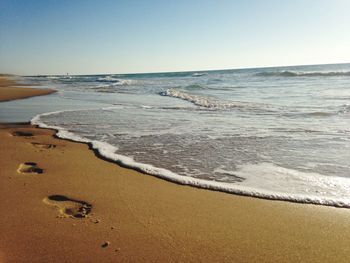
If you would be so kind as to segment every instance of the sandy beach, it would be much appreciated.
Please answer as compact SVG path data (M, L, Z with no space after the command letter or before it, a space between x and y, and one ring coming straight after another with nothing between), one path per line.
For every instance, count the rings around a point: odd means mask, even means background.
M0 219L0 262L7 262L348 262L350 253L350 210L338 208L259 199L228 194L179 185L128 169L98 158L88 145L56 138L53 130L41 129L26 123L9 123L0 125L0 208L2 212ZM29 88L14 89L15 83L1 79L0 101L28 97ZM33 91L30 96L47 94L49 90Z

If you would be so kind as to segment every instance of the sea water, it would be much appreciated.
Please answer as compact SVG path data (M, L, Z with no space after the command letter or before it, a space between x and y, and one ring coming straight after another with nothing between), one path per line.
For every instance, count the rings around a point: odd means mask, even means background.
M57 76L33 76L23 78L28 82L56 88L59 93L50 97L55 99L45 107L38 108L32 112L43 113L34 117L32 123L45 127L53 127L59 130L59 136L79 141L89 142L100 154L125 166L178 183L209 189L264 198L346 207L350 207L350 64L266 68L191 72L140 74L120 74ZM20 103L16 109L22 109Z

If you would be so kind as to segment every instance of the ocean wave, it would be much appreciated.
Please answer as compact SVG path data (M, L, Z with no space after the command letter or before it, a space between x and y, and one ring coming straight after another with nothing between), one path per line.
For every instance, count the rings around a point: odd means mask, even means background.
M127 79L119 79L119 81L115 83L116 86L121 85L121 86L128 85L132 85L136 83L136 82L135 80Z
M102 82L110 82L119 81L119 79L115 78L114 78L111 76L103 76L105 77L101 77L97 78L97 81Z
M59 76L45 76L45 78L50 79L59 79L63 77Z
M59 111L49 113L39 114L32 119L31 123L42 128L49 128L57 130L57 136L61 138L81 142L88 143L95 152L103 158L114 162L124 167L130 168L140 172L158 177L179 184L217 191L260 198L323 205L339 207L350 208L350 200L345 198L339 198L336 196L327 196L321 197L317 196L319 186L322 190L327 189L331 186L336 189L340 189L346 191L350 188L350 178L330 177L321 174L301 172L267 163L255 164L249 164L243 166L233 174L243 180L237 183L228 183L215 181L211 181L180 175L163 168L154 167L153 165L137 162L133 158L118 154L118 148L105 142L88 139L69 131L63 127L46 125L41 119L41 117L62 113L67 111ZM301 186L306 187L307 194L284 193L270 189L280 182L287 189L291 189L291 182L299 182ZM317 186L316 188L310 188L310 182ZM246 183L250 183L250 185L243 185ZM267 188L262 190L261 186ZM275 180L270 180L272 176Z
M191 94L180 90L174 89L168 89L165 91L160 93L161 96L166 96L170 97L177 98L193 103L195 105L202 107L213 109L225 109L234 107L237 105L230 103L226 103L217 99L213 98L206 97L198 95Z
M98 91L107 91L114 92L116 91L115 87L120 86L126 86L131 84L132 82L133 84L132 80L121 80L121 81L109 83L97 85L97 86L90 88L90 89Z
M344 71L324 72L303 72L291 71L285 70L287 71L283 71L271 72L269 71L256 73L257 76L264 76L289 77L327 77L346 76L350 76L350 71Z
M193 73L192 76L195 77L199 77L207 75L207 73Z
M167 96L184 100L193 103L194 105L214 110L224 110L233 109L248 110L252 110L264 112L270 112L274 111L273 107L269 105L265 104L254 103L244 102L230 101L226 101L218 99L211 97L202 96L188 93L181 90L175 89L166 89L168 90L158 93L162 96Z
M78 76L64 75L38 75L36 76L31 76L32 78L39 79L46 79L54 81L58 80L61 81L69 81L75 79L73 80L77 80L79 78Z
M81 82L94 82L96 78L94 76L76 75L63 75L59 76L46 76L47 79L49 79L53 81L59 81L64 83Z
M121 86L131 85L135 83L135 80L127 79L123 79L115 78L108 76L104 77L101 77L96 80L99 82L104 82L111 83L108 85Z

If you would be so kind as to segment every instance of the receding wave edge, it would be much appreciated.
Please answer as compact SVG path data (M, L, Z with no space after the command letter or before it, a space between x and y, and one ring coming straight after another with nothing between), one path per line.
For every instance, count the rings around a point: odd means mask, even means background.
M60 138L89 144L92 150L94 150L96 154L105 159L114 162L119 165L125 167L172 182L183 185L187 185L203 189L207 189L216 191L265 199L286 201L309 204L313 204L330 206L346 208L350 208L350 201L341 199L336 200L328 198L323 198L312 196L304 196L280 193L239 185L221 182L211 181L180 175L163 168L158 168L151 165L137 162L131 158L117 153L118 148L114 146L104 142L88 139L71 132L62 127L48 125L41 121L41 116L47 116L69 111L77 111L75 110L66 110L64 111L58 111L40 114L32 118L31 124L36 125L41 128L53 129L57 131L56 136Z

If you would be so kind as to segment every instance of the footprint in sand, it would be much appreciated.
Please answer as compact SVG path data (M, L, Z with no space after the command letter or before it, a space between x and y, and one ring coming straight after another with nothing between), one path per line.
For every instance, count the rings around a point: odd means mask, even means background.
M59 210L61 218L62 217L80 218L84 218L91 212L92 206L92 205L86 202L78 200L75 200L62 195L52 195L42 199L45 204L51 205L55 207Z
M48 144L44 143L32 142L31 144L35 147L41 149L49 149L54 148L57 146L54 144Z
M25 137L32 137L33 135L33 133L24 131L15 131L11 134L14 136Z
M21 164L17 170L18 173L27 174L41 174L43 173L43 169L39 168L35 162L26 162Z

